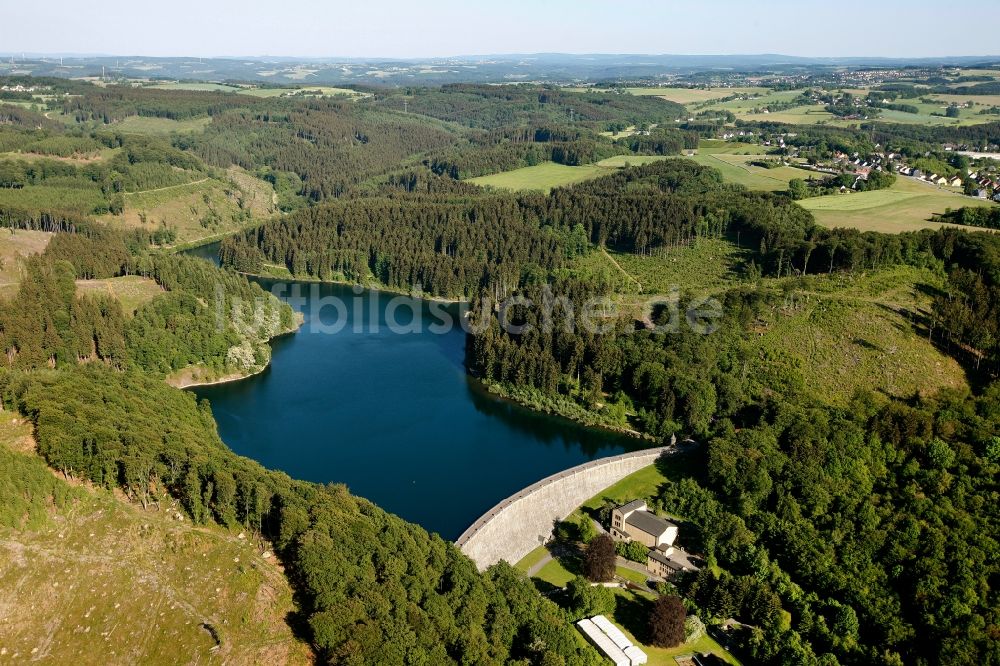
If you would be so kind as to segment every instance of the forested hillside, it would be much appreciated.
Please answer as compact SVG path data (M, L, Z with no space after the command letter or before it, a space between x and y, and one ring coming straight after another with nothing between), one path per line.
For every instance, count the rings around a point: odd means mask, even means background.
M895 234L822 227L783 182L759 192L738 183L764 169L800 173L820 156L873 152L890 143L901 155L936 167L940 141L994 140L997 124L932 128L881 123L855 128L738 121L716 110L703 117L658 96L525 84L365 89L364 94L332 96L300 87L292 97L237 84L196 91L153 84L38 80L45 93L0 103L0 224L12 234L46 232L35 256L4 254L0 336L6 363L0 371L2 412L30 424L35 448L51 469L0 452L12 472L1 476L0 526L10 531L36 529L76 500L70 485L84 484L148 512L174 502L193 524L249 534L276 553L296 598L288 623L327 663L599 664L568 622L572 615L504 562L482 573L451 544L339 487L297 481L233 453L219 437L209 405L169 386L247 376L270 363L269 339L296 328L294 313L245 274L357 283L470 301L475 334L466 339L465 369L494 394L661 444L675 437L696 442L651 498L658 509L683 521L684 547L706 559L700 574L676 581L689 609L715 624L738 621L734 650L749 664L998 664L997 470L1000 463L1000 237L951 227ZM573 171L575 185L515 194L478 187L462 179L540 165ZM733 142L743 153L710 169L712 154L678 157L723 130L763 132L780 145ZM221 237L221 267L169 251L180 244ZM876 192L845 167L831 190L848 202ZM941 219L979 227L996 226L989 208L950 210ZM132 300L113 288L126 280L142 284ZM531 307L554 297L569 305L547 312ZM810 157L784 165L794 150Z

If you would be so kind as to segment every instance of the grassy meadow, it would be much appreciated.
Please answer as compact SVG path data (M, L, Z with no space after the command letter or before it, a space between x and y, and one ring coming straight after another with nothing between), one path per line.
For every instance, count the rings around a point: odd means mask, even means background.
M211 121L210 117L195 118L184 120L174 120L167 118L136 116L130 116L113 124L113 127L125 133L148 135L168 135L174 133L193 133L202 131Z
M470 179L467 181L476 185L516 191L538 190L547 193L553 188L569 185L601 176L610 172L599 165L567 166L551 162L546 162L538 165Z
M948 208L957 209L966 206L985 206L996 205L970 198L928 183L901 176L892 187L882 190L831 195L806 199L798 203L812 212L819 224L829 227L847 227L861 230L894 233L939 227L943 224L930 221L933 215L944 213Z

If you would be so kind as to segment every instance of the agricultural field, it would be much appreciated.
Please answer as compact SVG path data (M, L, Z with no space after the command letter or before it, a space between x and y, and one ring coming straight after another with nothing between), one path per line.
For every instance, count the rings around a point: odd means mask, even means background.
M173 664L181 653L203 663L309 663L309 650L294 634L284 618L295 609L290 588L267 546L246 534L217 527L197 527L178 517L180 509L171 498L144 509L115 497L111 492L56 480L72 498L21 529L0 528L0 660L85 664L126 663ZM0 459L41 476L52 474L35 451L30 424L7 411L0 425Z
M347 88L326 86L303 86L296 88L244 88L239 90L240 93L257 97L332 97L343 96L360 98L369 96L368 94Z
M467 181L477 185L517 191L539 190L547 193L553 188L569 185L601 176L609 173L605 168L597 165L567 166L551 162L538 165L470 179Z
M0 298L6 298L15 294L22 277L21 259L34 254L39 254L44 251L53 234L39 231L0 229Z
M708 89L680 87L676 88L664 87L654 87L650 88L627 88L628 93L638 96L653 96L684 105L707 102L724 98L739 94L761 95L769 92L767 88L754 87L714 88Z
M137 116L130 116L116 123L111 126L125 133L149 135L168 135L174 133L193 133L202 131L211 121L211 117L195 118L181 121L164 118Z
M993 204L970 198L928 183L901 176L891 188L877 191L831 195L806 199L798 203L813 213L818 223L828 227L847 227L867 231L877 231L893 233L940 227L942 223L929 221L933 215L944 213L947 208L956 209L966 206L988 206Z
M617 155L597 162L596 166L609 169L622 168L629 166L639 166L671 158L669 156L647 155ZM605 175L601 173L597 175Z
M140 306L165 292L153 279L133 275L113 278L89 280L76 280L77 295L81 296L88 294L101 294L109 296L121 302L122 309L127 316L132 316Z
M177 245L213 237L263 219L274 212L274 190L268 183L252 176L238 167L231 167L225 174L225 179L206 177L188 183L141 192L124 194L125 210L123 216L105 216L101 218L110 223L142 228L153 231L165 224L177 232Z
M258 97L288 97L292 96L311 97L320 97L341 96L362 97L366 94L348 88L325 86L302 86L271 88L265 88L247 85L233 85L221 83L205 82L172 82L159 84L150 87L162 89L221 92L230 92Z
M788 189L788 184L791 179L807 179L814 176L813 172L791 166L784 166L768 169L750 164L753 160L767 159L756 155L741 155L722 152L703 152L699 150L697 154L688 158L702 165L719 170L726 182L742 185L752 190L767 191L784 191Z

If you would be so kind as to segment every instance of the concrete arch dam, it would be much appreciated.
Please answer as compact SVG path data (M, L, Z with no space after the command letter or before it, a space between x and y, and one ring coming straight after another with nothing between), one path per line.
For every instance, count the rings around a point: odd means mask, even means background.
M653 463L673 448L662 447L632 452L593 461L574 467L541 480L502 501L481 517L458 538L456 545L482 569L503 560L513 564L547 541L551 535L555 521L564 519L584 502L625 477Z

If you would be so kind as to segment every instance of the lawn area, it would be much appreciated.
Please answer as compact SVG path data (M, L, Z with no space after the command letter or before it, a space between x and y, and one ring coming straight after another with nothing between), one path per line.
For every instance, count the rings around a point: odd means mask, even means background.
M553 559L540 569L535 578L551 585L557 588L563 588L577 575L571 572L557 559Z
M546 162L538 165L490 175L469 179L471 183L482 186L488 186L515 191L538 190L548 193L552 188L569 185L591 179L609 173L605 168L597 165L571 166L562 165L552 162Z
M171 499L161 499L159 510L126 503L108 491L77 486L74 500L59 508L50 507L41 524L16 529L0 528L0 642L6 662L34 661L85 665L115 663L169 664L176 663L311 663L308 645L296 638L285 617L296 610L292 592L274 557L262 557L267 545L218 527L196 527L188 519L178 520L179 506ZM0 458L23 457L33 473L45 476L51 473L35 452L29 424L7 411L0 430Z
M934 214L943 214L947 208L957 209L966 206L984 206L995 205L954 193L924 182L901 176L890 189L866 192L832 195L807 199L799 202L806 209L812 211L818 223L828 227L846 227L869 231L895 233L944 226L940 223L929 221Z
M515 567L523 572L527 572L532 567L542 560L548 555L548 551L547 547L543 545L532 551L516 564Z
M132 316L141 305L165 292L153 279L137 276L120 276L122 277L94 280L76 280L77 295L100 293L111 296L120 302L123 310L127 316Z
M603 491L583 504L582 508L596 510L603 506L604 502L609 500L617 504L622 504L634 499L649 497L656 494L660 485L666 481L666 477L662 473L657 465L650 465L631 474Z
M647 575L629 568L621 566L616 566L616 575L627 580L640 585L645 585L650 577Z
M164 118L137 116L130 116L112 125L116 129L126 133L150 135L165 135L173 133L192 133L202 131L211 121L211 117L195 118L181 121Z
M674 657L696 653L712 653L723 659L726 663L739 666L740 662L707 635L689 644L683 644L674 648L661 648L648 645L639 638L646 636L646 624L651 603L651 596L645 593L619 589L614 590L616 597L616 609L611 619L626 635L633 642L649 657L649 666L675 666Z

